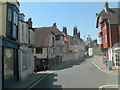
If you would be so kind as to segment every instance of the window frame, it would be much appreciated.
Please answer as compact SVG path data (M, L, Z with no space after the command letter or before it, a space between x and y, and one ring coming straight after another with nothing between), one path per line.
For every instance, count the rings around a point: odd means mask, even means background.
M43 48L41 46L40 48L36 48L36 54L43 54ZM38 50L38 51L37 52L37 50Z
M105 43L107 43L107 34L105 34Z
M105 21L104 23L104 29L106 30L107 29L107 25Z
M17 40L18 40L18 32L19 18L19 11L15 5L8 3L7 4L7 10L6 23L6 36L12 39ZM11 23L12 23L11 28L11 32L9 36L8 33L8 9L11 8L12 10L12 14L11 18L12 16ZM14 18L14 12L16 12L17 17L16 22L17 20L17 24L16 35L15 37L13 32L15 31L14 30L14 20L15 16Z
M56 35L56 40L58 40L56 41L61 40L61 35ZM59 38L58 39L58 37L59 37Z

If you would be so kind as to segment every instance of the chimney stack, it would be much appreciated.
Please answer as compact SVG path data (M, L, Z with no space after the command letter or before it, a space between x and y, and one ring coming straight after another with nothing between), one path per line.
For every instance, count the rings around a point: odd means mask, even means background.
M24 21L24 19L25 15L22 13L20 13L19 16L19 20Z
M67 30L66 26L63 26L63 32L66 36L67 34Z
M105 11L108 12L109 8L107 0L105 3Z
M55 24L54 22L52 27L57 27L56 22Z
M74 35L72 36L77 35L77 26L75 26L73 30Z
M28 28L32 28L32 22L30 17L27 22L28 24Z
M80 38L80 31L78 31L78 32L77 35L78 33L78 38Z

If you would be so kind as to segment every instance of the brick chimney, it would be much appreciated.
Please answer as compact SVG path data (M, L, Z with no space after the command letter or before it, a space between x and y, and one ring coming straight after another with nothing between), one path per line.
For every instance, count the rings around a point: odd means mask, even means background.
M63 26L63 32L66 36L67 34L67 30L66 26Z
M80 38L80 31L78 31L77 36L78 34L78 38Z
M75 26L73 30L73 36L77 35L77 26Z
M32 22L30 17L27 22L28 24L28 28L32 28Z
M54 22L52 27L57 27L56 22L55 24Z

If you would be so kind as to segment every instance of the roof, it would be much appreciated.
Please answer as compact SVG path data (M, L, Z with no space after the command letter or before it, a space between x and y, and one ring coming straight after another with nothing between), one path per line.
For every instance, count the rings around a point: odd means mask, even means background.
M35 31L35 35L34 33L35 37L34 39L35 45L35 47L48 47L49 45L50 33L52 32L47 28L36 28L34 29Z
M63 35L61 31L60 33L60 30L56 27L49 27L50 30L56 35Z
M120 16L120 12L118 15L118 10L119 12L120 8L109 8L109 11L107 12L106 13L104 9L100 12L99 16L102 17L103 20L108 19L109 19L111 25L112 24L118 24L118 19L120 22L120 19L117 17Z
M59 31L58 28L54 27L42 27L40 28L34 28L35 32L35 41L34 39L35 43L35 47L48 47L49 45L49 40L51 31L54 35L63 35L62 32Z

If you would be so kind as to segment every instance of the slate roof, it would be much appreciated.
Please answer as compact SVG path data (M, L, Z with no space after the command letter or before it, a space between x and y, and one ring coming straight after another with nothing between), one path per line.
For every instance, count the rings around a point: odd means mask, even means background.
M110 24L118 24L118 20L120 23L120 18L117 17L120 17L120 8L109 8L109 11L107 12L105 12L104 8L100 13L99 15L101 16L103 20L108 19L110 20Z

